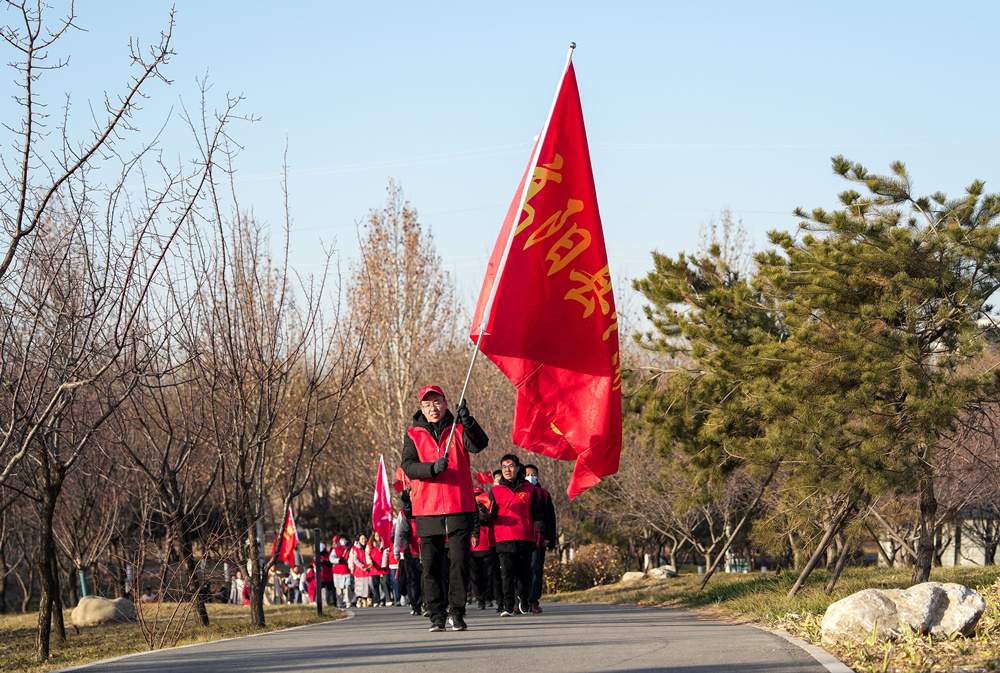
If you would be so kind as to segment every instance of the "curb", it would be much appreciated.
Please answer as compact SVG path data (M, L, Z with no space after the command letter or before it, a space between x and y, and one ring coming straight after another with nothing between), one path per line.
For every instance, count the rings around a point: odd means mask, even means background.
M354 618L356 613L351 609L346 609L347 616L341 619L280 629L230 638L224 638L154 650L148 650L126 654L111 658L94 661L67 668L55 670L50 673L67 673L71 671L76 671L100 664L112 663L168 650L177 650L248 638L263 636L276 633L340 623Z
M790 643L795 645L807 653L823 666L831 673L854 673L854 670L846 665L823 649L793 636L787 632L782 630L774 630L759 626L754 627L780 637Z

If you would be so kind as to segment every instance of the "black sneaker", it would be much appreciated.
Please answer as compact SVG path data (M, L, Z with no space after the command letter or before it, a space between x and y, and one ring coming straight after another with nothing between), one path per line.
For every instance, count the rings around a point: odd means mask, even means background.
M445 632L445 622L444 618L439 620L435 620L429 630L429 632Z
M451 616L449 620L453 631L463 631L467 630L467 626L462 615L455 614Z
M486 606L485 602L483 601L479 601L476 607L480 610L485 610Z

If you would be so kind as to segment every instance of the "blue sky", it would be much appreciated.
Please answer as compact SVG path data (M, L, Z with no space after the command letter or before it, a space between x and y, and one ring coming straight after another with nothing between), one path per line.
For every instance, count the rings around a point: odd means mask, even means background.
M694 250L699 227L726 207L743 220L759 249L768 230L794 228L793 208L833 207L844 184L830 172L830 156L843 154L881 172L896 158L905 161L921 194L942 190L956 196L974 179L986 179L988 189L999 191L995 36L1000 3L976 2L747 2L424 2L282 2L177 0L173 58L166 72L174 83L153 86L140 122L151 133L174 108L160 144L168 154L182 154L187 143L177 107L198 107L197 78L209 73L210 103L218 105L227 91L246 96L242 109L261 120L234 128L234 137L246 147L237 162L240 199L264 221L280 227L284 215L279 176L287 139L293 236L293 265L305 274L317 268L319 244L334 245L345 262L356 253L356 223L384 202L387 179L396 179L435 236L439 252L468 300L475 295L505 212L548 111L570 41L578 43L574 56L612 269L617 277L642 275L650 268L649 251ZM146 0L130 3L78 2L77 31L53 51L72 55L70 68L41 80L47 95L70 91L80 123L104 90L118 91L128 76L128 39L151 43L167 23L171 2ZM0 106L6 122L16 111L6 99Z

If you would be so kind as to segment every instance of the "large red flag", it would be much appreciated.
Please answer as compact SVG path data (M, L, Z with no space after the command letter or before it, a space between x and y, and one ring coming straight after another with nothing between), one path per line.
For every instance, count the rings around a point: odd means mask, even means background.
M291 509L289 506L286 513L285 520L283 527L276 536L273 548L272 555L277 556L278 560L282 561L291 566L295 565L295 561L294 552L298 545L297 533Z
M508 213L492 255L476 310L471 338L517 387L517 398L513 436L514 443L530 451L577 463L567 491L572 499L618 469L622 438L621 385L617 318L577 84L571 59L567 64L553 107Z
M373 501L372 518L373 530L379 534L383 545L389 544L391 537L391 532L393 513L389 488L389 483L383 457L380 456Z

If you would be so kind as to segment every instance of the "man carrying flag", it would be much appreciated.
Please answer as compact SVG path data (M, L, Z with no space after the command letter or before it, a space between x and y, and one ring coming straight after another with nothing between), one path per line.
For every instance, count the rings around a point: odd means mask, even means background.
M572 499L617 470L622 440L621 386L617 318L581 107L571 56L571 48L558 92L491 257L477 306L471 338L518 388L512 442L531 451L559 459L577 461L567 492Z
M464 619L469 580L469 564L470 536L478 530L477 511L471 476L469 454L479 452L488 445L488 437L469 412L463 399L456 408L457 422L450 411L443 390L438 386L433 385L422 388L418 396L420 407L413 417L413 426L406 432L401 455L401 468L412 481L411 500L417 535L420 539L423 602L429 612L432 632L443 632L449 615L453 630L464 631L467 627ZM442 574L446 540L450 564L447 597L442 586Z

